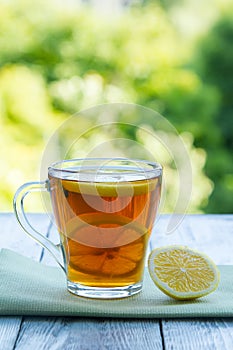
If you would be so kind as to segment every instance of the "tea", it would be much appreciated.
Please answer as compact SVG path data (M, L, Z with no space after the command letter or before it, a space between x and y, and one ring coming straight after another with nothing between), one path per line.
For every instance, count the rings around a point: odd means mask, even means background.
M67 290L75 295L89 298L108 299L129 297L141 291L143 283L144 263L149 239L154 222L160 198L162 171L161 165L157 163L143 160L123 158L82 158L58 161L48 168L48 179L41 182L34 182L23 184L17 191L14 197L14 208L18 221L27 233L51 253L65 274L67 283ZM60 243L56 245L33 227L27 219L24 207L25 196L35 191L40 192L45 192L49 191L56 225L60 235Z
M104 178L100 181L96 182L91 179L86 181L70 177L62 178L50 176L50 190L54 214L65 256L68 281L91 287L109 288L136 284L142 281L146 251L148 242L154 221L160 197L161 177L156 177L145 180L130 181L131 179L121 181L120 176L118 182L112 181L110 175L107 182Z

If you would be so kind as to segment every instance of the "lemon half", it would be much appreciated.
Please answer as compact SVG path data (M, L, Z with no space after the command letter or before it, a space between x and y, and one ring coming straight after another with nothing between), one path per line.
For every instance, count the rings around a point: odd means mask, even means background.
M156 286L167 295L173 298L180 300L195 299L206 295L214 291L218 286L220 279L220 274L218 269L214 262L206 255L197 251L184 246L175 245L171 246L161 247L153 250L150 254L148 260L148 267L150 275Z

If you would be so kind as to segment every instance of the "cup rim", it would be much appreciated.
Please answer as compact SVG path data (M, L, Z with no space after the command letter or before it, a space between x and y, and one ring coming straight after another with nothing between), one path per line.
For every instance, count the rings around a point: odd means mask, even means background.
M48 173L51 174L51 172L68 173L72 174L79 173L81 169L82 174L90 173L90 170L99 169L101 168L103 174L109 174L109 172L103 172L103 169L108 167L109 162L119 162L119 165L111 165L111 169L119 169L120 162L126 166L125 171L122 172L126 175L131 174L132 176L132 169L136 174L143 173L148 175L158 173L157 177L162 174L163 167L160 163L142 159L118 157L102 157L90 158L81 158L67 159L58 161L51 164L48 169ZM63 168L62 165L67 165L73 163L79 163L79 168L75 169L69 168ZM139 166L137 169L131 167L131 171L126 171L128 165L128 170L130 170L129 164L130 162ZM116 175L120 173L116 171L117 172L111 172L111 175Z

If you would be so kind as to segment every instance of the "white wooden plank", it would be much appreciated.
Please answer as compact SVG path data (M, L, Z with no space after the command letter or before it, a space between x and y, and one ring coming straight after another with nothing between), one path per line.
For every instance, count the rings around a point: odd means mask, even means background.
M233 256L232 252L233 240L233 216L210 215L204 216L206 215L201 215L196 221L194 216L189 216L188 221L189 219L190 230L193 234L193 241L195 241L195 246L199 249L203 251L207 254L214 260L216 264L233 264Z
M21 322L22 318L20 317L12 317L8 316L10 317L0 317L0 348L4 350L12 350L16 341L20 327Z
M106 349L123 350L129 349L140 350L144 348L148 350L162 350L162 341L159 328L158 323L151 320L140 320L142 321L133 320L129 321L125 320L89 320L81 318L53 318L47 319L33 318L29 318L23 324L15 349L20 350L53 350L62 349L77 350L81 349L102 350Z
M41 252L42 250L41 246L37 243L30 237L25 232L18 223L14 214L12 213L8 213L4 214L0 214L0 225L1 229L0 232L0 249L5 248L10 249L16 252L36 260L40 259ZM28 216L29 220L38 230L46 235L48 230L48 220L46 216L42 214L29 214Z
M158 321L148 320L110 320L70 318L26 318L22 324L19 335L17 335L21 318L2 317L0 323L0 347L5 350L12 349L16 340L15 349L60 349L143 349L162 349L163 347ZM223 215L198 215L196 216L187 216L176 232L171 235L164 235L163 227L166 223L167 218L163 216L155 230L152 239L153 246L158 246L175 243L188 245L198 249L203 248L206 253L219 256L217 263L233 263L232 258L227 248L232 245L232 237L233 216ZM166 349L186 350L199 349L233 349L233 320L201 320L167 320L162 322L163 341ZM40 256L41 248L28 237L24 233L17 224L13 214L1 214L0 219L2 229L0 233L0 247L10 248L36 259ZM35 220L41 228L46 227L43 217L35 216ZM45 254L42 261L51 264L55 264L52 258ZM219 249L215 249L215 239L216 235Z
M162 327L165 345L166 350L170 350L174 349L179 350L233 350L233 319L230 320L210 320L212 321L204 320L197 320L193 321L185 320L171 320L163 321L163 325Z
M0 214L0 249L5 248L13 250L23 255L27 256L36 260L39 260L41 255L42 250L41 246L31 239L23 230L18 223L13 213L7 213L3 214ZM9 350L13 349L19 332L22 320L22 317L0 317L0 349ZM46 234L48 230L48 223L45 219L44 215L38 214L29 214L29 219L32 224L36 225L37 229Z
M188 215L174 234L167 236L162 236L162 225L160 225L157 235L157 241L155 232L153 245L159 242L159 245L176 244L183 244L207 253L217 264L233 264L232 248L233 244L233 216L223 215ZM219 349L224 350L233 348L233 320L188 320L162 320L162 327L164 342L166 350L172 349L197 350L212 350Z
M155 227L151 237L151 249L165 245L177 244L186 245L190 247L206 253L208 255L214 260L216 264L233 264L233 256L232 252L233 240L233 215L187 215L177 229L172 234L166 234L166 229L168 216L162 216Z
M84 318L32 318L26 317L22 325L19 338L18 338L15 349L25 350L30 349L36 350L53 349L93 349L130 349L141 350L145 345L148 350L153 349L162 349L162 340L160 330L160 324L158 320L154 321L148 320L140 320L140 323L136 320L108 320ZM41 262L51 265L56 265L56 263L51 255L45 251ZM58 243L58 235L55 227L51 227L49 238Z

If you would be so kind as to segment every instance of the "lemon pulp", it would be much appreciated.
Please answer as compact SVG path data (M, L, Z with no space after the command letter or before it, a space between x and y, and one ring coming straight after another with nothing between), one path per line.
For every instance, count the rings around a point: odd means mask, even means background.
M174 246L170 246L154 249L151 253L148 259L148 266L150 275L157 287L171 297L182 300L199 298L212 292L217 288L220 279L219 270L213 261L206 255L190 248L176 245Z
M68 247L69 260L68 273L73 281L77 275L81 274L87 285L90 285L98 280L106 286L117 280L119 284L124 283L124 279L133 282L142 274L144 263L144 257L149 235L148 230L141 224L126 217L112 214L99 214L93 213L92 215L87 214L80 215L79 219L73 219L68 222L66 235L68 239Z

